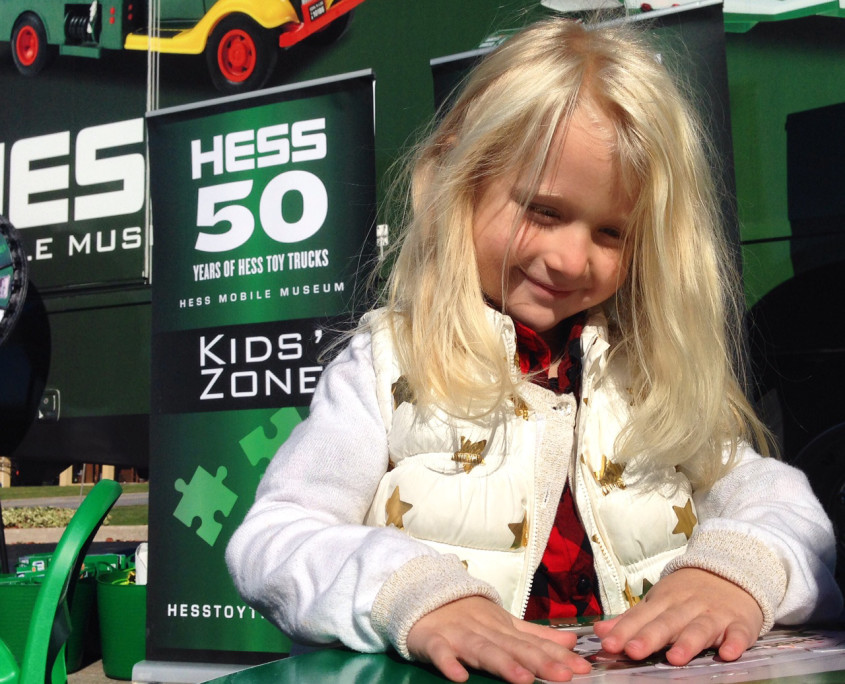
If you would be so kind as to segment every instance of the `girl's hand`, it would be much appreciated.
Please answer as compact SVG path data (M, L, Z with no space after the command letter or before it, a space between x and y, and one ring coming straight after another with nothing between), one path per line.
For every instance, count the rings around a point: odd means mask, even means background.
M763 623L763 614L757 602L745 591L731 582L706 571L693 568L685 568L676 571L660 580L646 595L642 601L619 617L595 623L594 631L601 640L603 649L611 653L623 653L634 659L642 659L671 644L665 658L673 665L684 665L706 648L716 647L721 658L727 661L735 660L756 641Z
M442 606L417 621L408 634L407 645L411 654L419 660L432 663L450 680L458 682L466 681L469 675L465 666L486 671L514 684L532 684L537 677L553 681L569 681L574 673L587 673L590 669L590 664L570 650L575 645L576 635L519 620L497 605L483 597L467 597Z

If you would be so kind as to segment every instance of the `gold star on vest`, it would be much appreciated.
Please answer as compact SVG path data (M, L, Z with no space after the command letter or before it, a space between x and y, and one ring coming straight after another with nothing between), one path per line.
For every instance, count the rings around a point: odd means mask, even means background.
M529 408L526 402L521 398L515 395L513 398L514 407L514 411L516 416L521 418L524 420L528 420L529 416Z
M624 590L624 596L630 607L637 605L642 599L638 596L633 595L631 590L626 579Z
M394 410L398 408L402 403L414 403L414 397L406 377L403 375L398 378L397 381L392 384L391 391L393 398Z
M387 501L385 506L386 516L386 526L392 525L400 529L404 529L403 515L409 511L413 506L410 504L402 501L400 497L399 487L397 486Z
M673 534L684 534L689 541L694 528L697 523L697 519L692 509L692 501L689 499L684 507L672 506L678 520L678 522L673 530Z
M626 579L624 593L626 600L631 608L632 607L639 603L653 586L653 585L649 580L644 578L642 585L642 593L638 596L633 595Z
M597 483L601 486L603 495L607 495L613 487L617 487L624 490L626 486L621 477L625 468L625 464L617 464L609 461L605 455L602 455L602 460L600 470L593 473Z
M514 541L511 548L515 549L525 547L528 542L528 537L529 527L527 523L527 514L525 511L521 522L507 524L514 537Z
M468 473L476 466L484 463L482 452L486 446L487 440L480 440L477 442L473 442L462 436L460 438L460 449L454 452L452 459L454 462L463 464L464 471Z

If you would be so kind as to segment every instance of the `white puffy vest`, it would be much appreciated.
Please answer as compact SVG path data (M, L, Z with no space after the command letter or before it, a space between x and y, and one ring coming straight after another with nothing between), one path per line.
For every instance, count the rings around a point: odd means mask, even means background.
M564 485L569 477L581 519L592 545L604 613L617 615L632 605L657 581L665 564L683 552L696 521L690 482L671 466L646 485L627 482L623 466L613 461L615 439L628 417L629 405L625 365L618 357L608 363L607 323L602 313L591 311L582 335L582 400L578 408L572 395L558 395L535 385L525 384L517 406L509 402L498 414L478 421L460 420L435 410L423 419L405 395L389 329L376 318L372 328L372 345L379 403L387 431L391 468L382 479L364 523L376 526L393 525L444 553L456 553L471 574L495 586L507 610L520 617L524 612L533 576L545 548ZM501 330L508 358L515 358L515 333L510 319L491 310L491 323Z

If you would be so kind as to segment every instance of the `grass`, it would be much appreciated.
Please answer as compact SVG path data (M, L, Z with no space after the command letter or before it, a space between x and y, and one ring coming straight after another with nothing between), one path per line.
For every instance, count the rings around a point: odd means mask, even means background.
M94 485L72 485L70 486L39 486L0 488L0 501L9 501L17 499L21 499L64 496L77 497L88 493ZM149 492L149 483L127 483L121 485L125 493L136 492Z
M138 506L116 506L112 508L109 517L109 526L120 525L148 525L148 507L145 505Z

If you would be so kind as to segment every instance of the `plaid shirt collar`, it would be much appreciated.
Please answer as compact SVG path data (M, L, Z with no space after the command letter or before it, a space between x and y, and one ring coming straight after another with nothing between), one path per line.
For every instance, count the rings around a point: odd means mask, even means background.
M536 332L514 319L520 370L525 374L531 373L533 382L558 393L574 393L576 397L580 397L581 375L581 357L580 338L586 319L586 314L582 312L562 322L561 326L568 327L569 332L562 350L556 378L549 378L548 370L552 362L552 351L546 343Z

